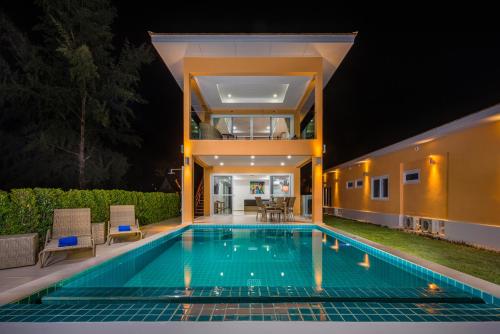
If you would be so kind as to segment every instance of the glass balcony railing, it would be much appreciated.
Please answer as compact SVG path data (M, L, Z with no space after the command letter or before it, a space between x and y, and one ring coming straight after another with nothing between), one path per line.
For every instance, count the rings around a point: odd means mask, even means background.
M314 120L308 120L309 124L297 134L294 125L295 120L293 115L274 115L270 116L266 115L212 115L209 122L202 122L197 116L194 111L191 120L191 139L212 140L282 140L305 139L310 139L314 138Z

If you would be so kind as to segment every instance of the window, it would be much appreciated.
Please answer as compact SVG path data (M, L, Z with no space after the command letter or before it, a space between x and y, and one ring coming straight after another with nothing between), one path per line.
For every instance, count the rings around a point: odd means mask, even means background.
M347 181L346 184L346 188L349 189L355 188L354 187L354 181Z
M274 196L290 196L292 191L291 186L291 176L287 175L280 175L278 176L274 175L272 176L271 177L271 185L272 183L271 194Z
M355 181L355 188L362 188L363 186L363 180L361 179L359 179Z
M404 172L403 179L403 183L406 184L415 184L420 182L420 170L416 169L417 170L409 170Z
M383 176L379 177L373 177L371 180L371 195L372 199L388 199L389 195L389 193L388 186L389 188L388 180L388 176Z

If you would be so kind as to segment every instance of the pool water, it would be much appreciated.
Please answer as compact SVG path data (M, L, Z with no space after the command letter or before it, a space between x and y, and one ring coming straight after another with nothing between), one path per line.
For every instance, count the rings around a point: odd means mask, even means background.
M212 302L301 301L410 301L483 302L472 295L418 271L409 271L377 254L369 254L349 243L349 239L344 239L311 226L299 228L271 228L199 227L185 229L173 237L143 251L125 255L109 261L74 278L61 283L56 290L41 298L44 303L83 302L164 301Z

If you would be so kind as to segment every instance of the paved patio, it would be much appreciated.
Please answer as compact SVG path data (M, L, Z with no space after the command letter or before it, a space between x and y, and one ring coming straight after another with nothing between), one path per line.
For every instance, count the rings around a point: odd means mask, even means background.
M290 224L311 223L310 218L299 216L295 216L294 221L279 222L273 221L261 221L260 219L256 220L256 212L249 213L239 212L235 212L231 215L218 215L198 217L194 221L195 224L200 224L204 223L209 224L266 224L273 223Z
M58 257L54 256L47 267L41 268L38 265L0 270L0 305L10 301L16 296L22 297L26 289L15 289L25 285L32 285L31 292L35 292L37 287L41 288L66 277L72 273L78 272L104 260L117 255L135 247L141 245L153 236L170 230L181 225L180 216L157 223L143 226L144 238L141 242L137 242L137 238L122 239L108 246L107 244L97 245L96 250L96 257L91 257L91 250L82 250L76 251L69 255L60 254Z

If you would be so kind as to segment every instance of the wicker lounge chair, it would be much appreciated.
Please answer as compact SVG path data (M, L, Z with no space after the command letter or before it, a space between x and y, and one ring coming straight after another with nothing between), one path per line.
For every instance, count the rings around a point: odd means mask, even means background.
M110 208L110 220L108 226L108 245L111 244L112 239L116 237L123 236L133 235L134 234L139 235L140 239L142 239L143 235L140 229L138 220L135 216L135 209L134 205L111 205ZM130 225L130 231L119 231L119 225Z
M88 248L93 250L93 256L95 256L95 245L92 234L91 221L91 213L90 208L80 208L78 209L54 209L52 230L47 231L44 249L39 253L40 267L44 267L52 254L58 252L65 252ZM67 246L59 247L59 239L68 236L77 236L77 244L73 246Z

